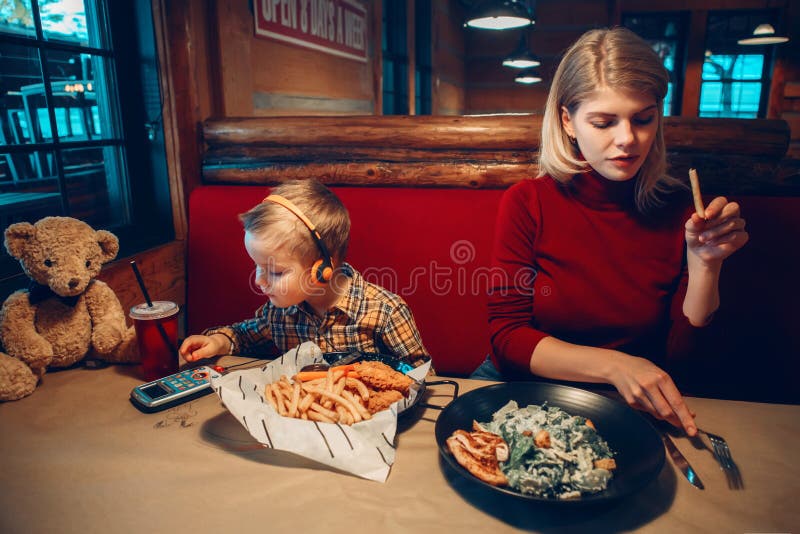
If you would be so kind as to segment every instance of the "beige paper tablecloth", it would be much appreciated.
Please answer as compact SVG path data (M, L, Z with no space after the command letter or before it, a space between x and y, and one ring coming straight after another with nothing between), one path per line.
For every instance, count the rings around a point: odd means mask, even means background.
M542 506L501 498L452 474L440 460L434 437L436 410L421 407L399 421L396 461L384 485L335 471L287 453L260 448L213 394L163 413L142 414L128 402L130 390L139 383L136 367L115 367L99 370L78 369L48 374L39 389L27 399L0 405L0 533L77 532L346 532L511 532L519 530L599 532L629 530L648 532L797 532L800 528L800 507L796 502L800 489L800 469L795 451L800 435L800 407L703 399L688 399L702 427L726 436L743 473L746 489L738 492L728 490L724 476L708 451L696 448L686 439L675 440L705 482L706 491L695 490L668 461L657 479L640 493L611 506L586 509ZM430 404L447 403L449 387L428 387ZM479 381L458 380L464 391L487 384Z

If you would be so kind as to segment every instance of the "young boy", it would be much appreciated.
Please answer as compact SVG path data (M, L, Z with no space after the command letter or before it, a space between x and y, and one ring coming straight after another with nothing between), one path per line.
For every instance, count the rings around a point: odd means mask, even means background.
M256 266L255 283L270 301L257 310L254 318L228 326L212 328L184 339L179 352L189 362L224 354L242 354L259 356L281 354L305 341L313 341L325 352L345 351L378 352L414 360L428 356L409 308L402 298L380 287L365 281L358 271L344 261L349 239L350 221L348 211L334 193L316 180L294 180L276 187L264 201L240 216L245 232L244 245Z

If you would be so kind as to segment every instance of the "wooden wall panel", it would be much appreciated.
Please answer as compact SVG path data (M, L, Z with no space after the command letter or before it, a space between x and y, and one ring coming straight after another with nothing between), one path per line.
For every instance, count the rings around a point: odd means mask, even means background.
M475 30L467 30L467 65L466 72L467 104L466 113L534 112L543 113L551 78L563 53L581 34L592 28L609 25L611 2L600 2L589 0L541 0L536 3L536 24L529 29L498 32ZM502 60L518 47L523 30L528 33L529 49L542 59L542 65L536 69L543 81L538 84L524 86L515 82L516 70L502 66Z
M247 1L213 0L216 8L216 32L219 36L217 47L220 91L223 105L219 111L222 116L247 116L341 114L373 114L375 105L372 61L360 62L270 39L255 36L252 9Z
M251 67L253 74L253 90L269 93L311 95L333 98L361 99L370 100L372 96L371 77L371 69L366 68L366 64L357 61L307 49L273 40L259 38L253 40L251 47Z
M436 104L435 113L438 115L463 115L466 108L465 99L465 91L463 85L455 85L440 78L435 81L434 90L436 94Z
M494 87L471 87L467 100L467 108L474 114L503 113L510 109L526 113L542 113L545 107L547 97L546 82L533 85L526 85L516 83L512 86Z
M432 115L459 115L465 112L464 102L465 96L465 43L462 25L464 14L457 0L432 2L432 65L433 69L432 108Z
M222 108L217 111L223 116L248 116L253 113L252 94L253 85L251 55L251 48L254 30L253 19L247 3L243 1L235 1L215 0L214 20L216 24L215 31L219 41L215 44L217 51L217 65L220 85L218 89L221 98Z

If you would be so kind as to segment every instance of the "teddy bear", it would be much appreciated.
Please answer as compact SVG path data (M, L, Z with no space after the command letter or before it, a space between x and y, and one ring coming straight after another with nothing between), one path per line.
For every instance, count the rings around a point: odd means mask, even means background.
M0 401L18 400L32 393L48 368L62 368L71 366L87 357L112 363L133 362L138 359L134 328L127 326L124 311L116 295L108 285L96 279L103 265L116 257L119 249L119 240L113 233L103 230L95 230L85 222L71 217L46 217L33 224L23 222L12 224L4 232L4 244L9 254L19 261L30 282L29 288L16 291L4 301L0 313Z

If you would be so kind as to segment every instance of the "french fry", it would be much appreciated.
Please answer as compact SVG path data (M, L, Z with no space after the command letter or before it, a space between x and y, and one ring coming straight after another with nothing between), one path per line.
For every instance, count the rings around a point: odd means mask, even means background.
M334 382L332 369L328 369L327 374L326 372L325 390L328 391L333 391Z
M346 379L347 381L346 377L342 376L336 383L334 387L334 393L341 395L342 390L343 391L347 384Z
M278 406L275 400L272 389L272 384L267 384L265 388L265 397L267 401L272 407L274 409L278 412Z
M306 412L314 401L315 400L313 395L306 393L303 397L298 406L299 413Z
M689 175L691 186L694 204L696 212L701 218L705 219L705 208L703 204L699 183L699 178L695 168L689 168Z
M323 415L335 421L339 418L337 412L326 408L316 402L313 402L310 407L309 413L314 411Z
M336 407L336 411L339 417L338 419L340 423L347 424L352 424L347 422L353 420L349 416L349 414L346 409L341 406L337 404Z
M280 388L277 384L272 384L270 389L271 393L275 398L276 408L279 414L283 416L287 415L285 404L283 400L283 395Z
M367 401L369 398L369 391L365 384L356 378L346 378L347 386L353 388L358 392L360 396L363 401Z
M359 374L353 370L352 364L329 369L323 372L296 373L292 382L285 374L274 382L265 386L265 400L282 416L315 421L350 425L373 418L368 403L374 392L368 384L359 379Z
M357 399L350 391L344 391L342 395L345 398L353 404L353 405L358 411L362 418L362 419L367 420L371 419L372 417L370 413Z
M363 418L357 409L352 403L342 396L324 390L311 388L314 392L319 394L321 396L331 400L340 404L350 412L354 418L355 422L360 422Z
M346 372L341 370L333 370L332 373L332 381L334 384L340 380L343 376L345 376Z
M336 421L322 414L312 410L307 411L307 418L310 420L315 420L320 422L335 423Z
M293 389L291 401L288 411L288 415L291 417L296 417L298 412L298 407L300 398L301 388L299 382L297 382L293 385Z

